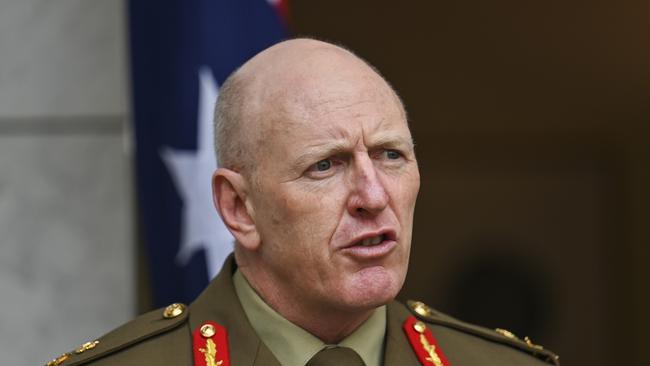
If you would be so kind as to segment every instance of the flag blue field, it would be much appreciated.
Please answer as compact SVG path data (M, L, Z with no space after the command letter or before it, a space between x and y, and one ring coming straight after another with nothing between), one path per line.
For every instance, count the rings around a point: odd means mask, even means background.
M132 93L135 140L137 188L140 240L145 241L149 262L155 306L162 306L172 302L191 302L221 267L224 259L232 250L233 240L213 207L210 184L210 178L216 166L213 143L212 114L219 87L230 73L259 51L283 39L286 31L283 19L287 5L280 0L181 0L152 2L131 0L129 6Z

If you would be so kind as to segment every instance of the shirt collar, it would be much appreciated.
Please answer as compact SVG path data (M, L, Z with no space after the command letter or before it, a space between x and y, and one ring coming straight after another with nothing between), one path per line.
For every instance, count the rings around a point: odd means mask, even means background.
M233 276L234 287L245 313L257 334L282 365L289 366L303 366L320 350L328 346L315 336L284 318L261 299L238 269ZM368 320L342 341L339 345L351 348L359 354L366 366L378 366L382 364L384 339L386 328L386 306L381 306L375 310Z

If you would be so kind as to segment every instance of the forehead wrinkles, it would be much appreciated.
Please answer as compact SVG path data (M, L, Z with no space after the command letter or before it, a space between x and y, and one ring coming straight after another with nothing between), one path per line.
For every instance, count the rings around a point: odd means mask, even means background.
M292 93L282 89L278 89L265 95L272 101L260 104L265 107L260 114L259 128L255 129L256 136L255 147L269 152L273 150L286 153L287 144L274 145L275 136L292 136L299 145L301 140L311 140L318 145L327 140L346 141L345 145L357 145L359 141L372 136L386 128L396 131L393 122L405 124L402 108L390 89L358 88L351 98L348 93L326 93L313 89L307 93Z

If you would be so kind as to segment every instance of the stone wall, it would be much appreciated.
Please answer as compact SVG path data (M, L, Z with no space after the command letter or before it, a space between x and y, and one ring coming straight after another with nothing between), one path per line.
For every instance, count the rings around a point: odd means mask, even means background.
M26 0L16 1L2 0L0 17L0 234L0 291L2 302L0 317L0 358L5 365L38 365L92 338L100 335L133 316L135 307L132 173L128 131L128 67L125 5L123 1L77 0Z

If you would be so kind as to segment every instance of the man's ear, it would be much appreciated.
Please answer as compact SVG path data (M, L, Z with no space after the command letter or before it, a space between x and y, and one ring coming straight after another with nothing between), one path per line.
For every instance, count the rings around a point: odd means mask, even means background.
M261 240L255 224L253 208L247 203L248 195L248 183L244 177L239 173L229 169L223 168L218 168L213 175L212 180L212 184L213 202L223 221L226 226L235 238L239 244L249 250L255 250L259 247Z

